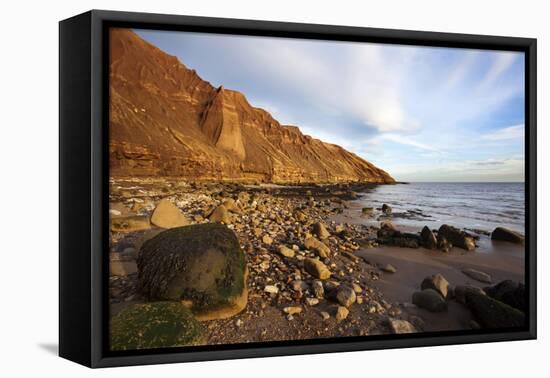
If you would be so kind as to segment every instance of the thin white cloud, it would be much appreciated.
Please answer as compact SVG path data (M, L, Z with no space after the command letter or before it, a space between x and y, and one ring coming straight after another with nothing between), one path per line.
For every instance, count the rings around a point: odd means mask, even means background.
M518 53L508 52L498 52L495 57L493 63L490 67L485 76L481 82L479 88L487 88L494 84L499 78L503 74L513 65L518 56Z
M513 140L520 139L524 138L525 127L523 123L518 125L511 126L499 129L491 133L484 135L480 138L484 140L495 141Z
M426 143L419 142L410 137L392 133L385 133L387 134L382 134L377 137L382 140L386 140L405 145L411 146L419 149L424 150L435 152L440 152L440 150L434 146Z

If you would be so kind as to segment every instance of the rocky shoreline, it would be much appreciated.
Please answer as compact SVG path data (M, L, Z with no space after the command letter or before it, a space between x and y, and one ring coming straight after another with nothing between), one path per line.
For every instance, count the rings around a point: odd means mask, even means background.
M426 227L419 233L400 232L390 221L392 217L390 208L363 208L358 216L369 217L380 216L380 226L333 221L350 210L349 203L358 198L367 185L355 184L285 186L269 185L247 185L224 183L187 183L171 179L149 178L119 179L110 181L110 212L111 218L110 259L111 263L110 290L111 315L116 321L121 313L133 306L168 299L169 284L155 281L163 290L147 290L151 284L144 279L146 270L158 272L160 277L182 272L168 272L170 264L139 255L143 251L151 257L151 240L171 229L177 230L195 224L199 230L212 223L223 225L223 229L235 234L246 264L245 289L247 297L244 308L225 316L206 316L198 311L198 299L211 298L198 295L195 289L189 297L197 300L188 305L201 322L193 330L202 329L200 338L187 344L221 344L417 332L425 330L424 320L409 310L410 306L427 307L443 311L448 300L456 301L456 288L449 285L445 295L437 290L446 278L438 277L433 285L425 284L430 278L418 277L423 289L410 300L415 303L391 302L377 286L377 282L386 275L400 274L394 266L371 263L356 252L386 245L409 248L427 248L448 251L455 246L471 251L476 248L476 235L447 226L434 231ZM521 296L519 286L513 283L502 286L497 300L480 290L464 289L465 305L475 313L479 308L499 306L498 314L511 315L500 322L519 322L521 316L502 300L504 287L509 292L516 290L515 298ZM522 242L521 237L499 230L496 236L509 242ZM491 319L479 319L471 328L492 327ZM491 299L478 298L478 294ZM158 263L162 269L151 265ZM206 282L203 274L200 282Z

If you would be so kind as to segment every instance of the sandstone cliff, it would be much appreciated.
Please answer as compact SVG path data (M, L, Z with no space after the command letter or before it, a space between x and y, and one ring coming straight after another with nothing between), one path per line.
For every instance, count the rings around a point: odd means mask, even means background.
M395 182L387 173L368 162L336 145L323 142L302 134L298 127L282 125L264 110L251 106L243 94L222 87L216 88L171 56L145 41L129 29L112 29L110 39L110 166L112 176L177 176L200 180L226 180L286 183L316 182L320 183L352 181L386 183Z

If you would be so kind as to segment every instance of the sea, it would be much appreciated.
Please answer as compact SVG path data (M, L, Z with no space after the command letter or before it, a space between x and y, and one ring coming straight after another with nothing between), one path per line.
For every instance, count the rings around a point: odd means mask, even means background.
M426 225L433 229L443 224L447 224L464 229L472 229L490 232L497 226L502 226L523 233L525 232L525 183L469 183L413 182L408 184L384 185L379 185L365 191L360 203L362 207L369 207L380 208L384 203L392 207L393 213L393 219L396 224L420 228Z

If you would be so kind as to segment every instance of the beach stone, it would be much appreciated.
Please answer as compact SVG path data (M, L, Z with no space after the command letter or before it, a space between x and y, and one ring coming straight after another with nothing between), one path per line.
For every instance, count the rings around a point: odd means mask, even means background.
M110 343L112 350L118 351L187 346L199 344L204 339L201 327L189 309L177 302L153 302L155 303L136 304L130 305L122 310L110 320Z
M428 289L432 289L438 292L443 298L447 298L448 293L449 285L448 281L440 274L436 274L425 278L421 284L421 289L424 290Z
M388 323L390 327L390 328L394 334L400 334L413 333L418 332L414 325L409 322L405 320L396 319L392 318L388 318Z
M492 279L490 275L486 273L485 273L471 268L467 268L462 270L462 273L471 278L480 282L487 283L492 283Z
M269 235L264 235L262 238L262 242L265 244L269 245L272 244L273 240Z
M363 290L360 285L356 284L357 283L353 283L351 284L353 291L357 294L361 294Z
M346 307L342 306L338 306L336 310L335 318L337 322L340 322L344 320L348 317L349 313L349 311Z
M210 222L217 223L231 224L231 216L229 212L225 206L224 205L220 205L213 210L208 217L210 221Z
M302 308L298 306L288 306L290 307L286 307L283 309L284 313L291 315L294 315L302 312Z
M328 320L330 318L330 314L327 312L324 311L320 313L320 314L323 319L324 320Z
M523 312L527 311L526 310L526 297L525 288L524 284L516 282L509 280L505 280L491 287L484 288L485 293L491 297Z
M111 260L109 264L110 275L115 276L127 276L131 274L137 273L137 265L135 261L113 261Z
M289 248L284 245L280 245L278 248L278 250L279 254L285 257L291 258L295 256L295 252L294 250Z
M264 291L271 294L277 294L279 291L278 287L273 285L268 285L264 287Z
M317 259L309 258L304 258L304 269L310 274L314 277L323 280L328 279L331 275L331 273L327 266Z
M330 248L326 245L317 239L313 237L309 237L305 239L304 245L308 250L312 250L315 251L318 256L322 258L326 258L329 257L330 253Z
M501 227L497 227L491 234L491 240L497 240L509 242L519 244L524 244L526 238L521 234L517 232Z
M222 203L223 206L229 211L235 213L240 213L241 211L236 201L232 198L226 198Z
M320 239L325 239L329 237L331 235L330 234L323 223L319 222L318 222L314 224L313 225L313 234L317 236Z
M171 202L163 198L156 207L152 214L151 219L151 223L155 226L168 229L172 228L185 226L190 224L189 220L180 210L180 209Z
M296 280L291 283L291 285L292 289L297 292L300 292L307 291L309 287L309 285L305 282L301 280Z
M354 303L356 302L356 295L352 288L348 286L344 285L340 285L336 290L336 299L340 305L347 307L349 307Z
M485 328L504 328L521 327L525 326L525 317L524 313L508 305L486 295L482 295L473 291L468 291L466 294L466 305L472 312L474 316L481 326Z
M383 240L392 238L397 231L392 223L388 221L383 221L385 222L381 222L379 230L377 232L377 238Z
M466 293L470 291L475 292L481 295L485 295L486 294L483 289L480 288L475 286L467 285L459 285L454 288L454 297L456 301L460 303L465 305L466 303Z
M370 216L374 215L374 208L372 207L363 207L361 211L362 215L366 216Z
M389 205L385 204L383 204L381 209L383 213L387 214L388 215L392 214L392 209Z
M301 211L296 211L293 213L293 217L299 222L306 222L307 220L307 216Z
M438 244L437 239L433 232L431 231L429 227L425 226L424 226L422 230L420 235L421 239L421 243L425 248L430 249L436 249Z
M445 237L438 235L438 239L437 248L446 253L450 251L451 250L453 246L451 242L448 241Z
M436 291L432 289L428 289L413 293L412 299L412 303L431 312L439 312L447 310L447 304L444 298Z
M439 228L438 233L438 238L443 237L453 244L453 246L464 249L470 251L476 249L475 240L473 236L455 227L444 224Z
M136 215L132 216L122 217L110 218L110 227L111 231L116 232L131 232L138 231L147 230L151 228L151 224L149 218L145 216L139 216Z
M397 270L394 266L390 264L386 264L385 266L380 269L383 271L389 273L396 273L397 271Z
M314 293L317 298L324 298L324 289L322 281L316 280L314 280L312 284L312 288Z
M234 232L226 226L212 223L169 229L160 233L142 245L138 260L138 282L139 290L145 298L152 300L167 300L182 301L188 304L198 320L222 319L235 315L245 308L248 295L246 285L247 274L245 257Z
M306 298L306 304L310 306L314 306L318 304L319 303L319 299L317 298Z

